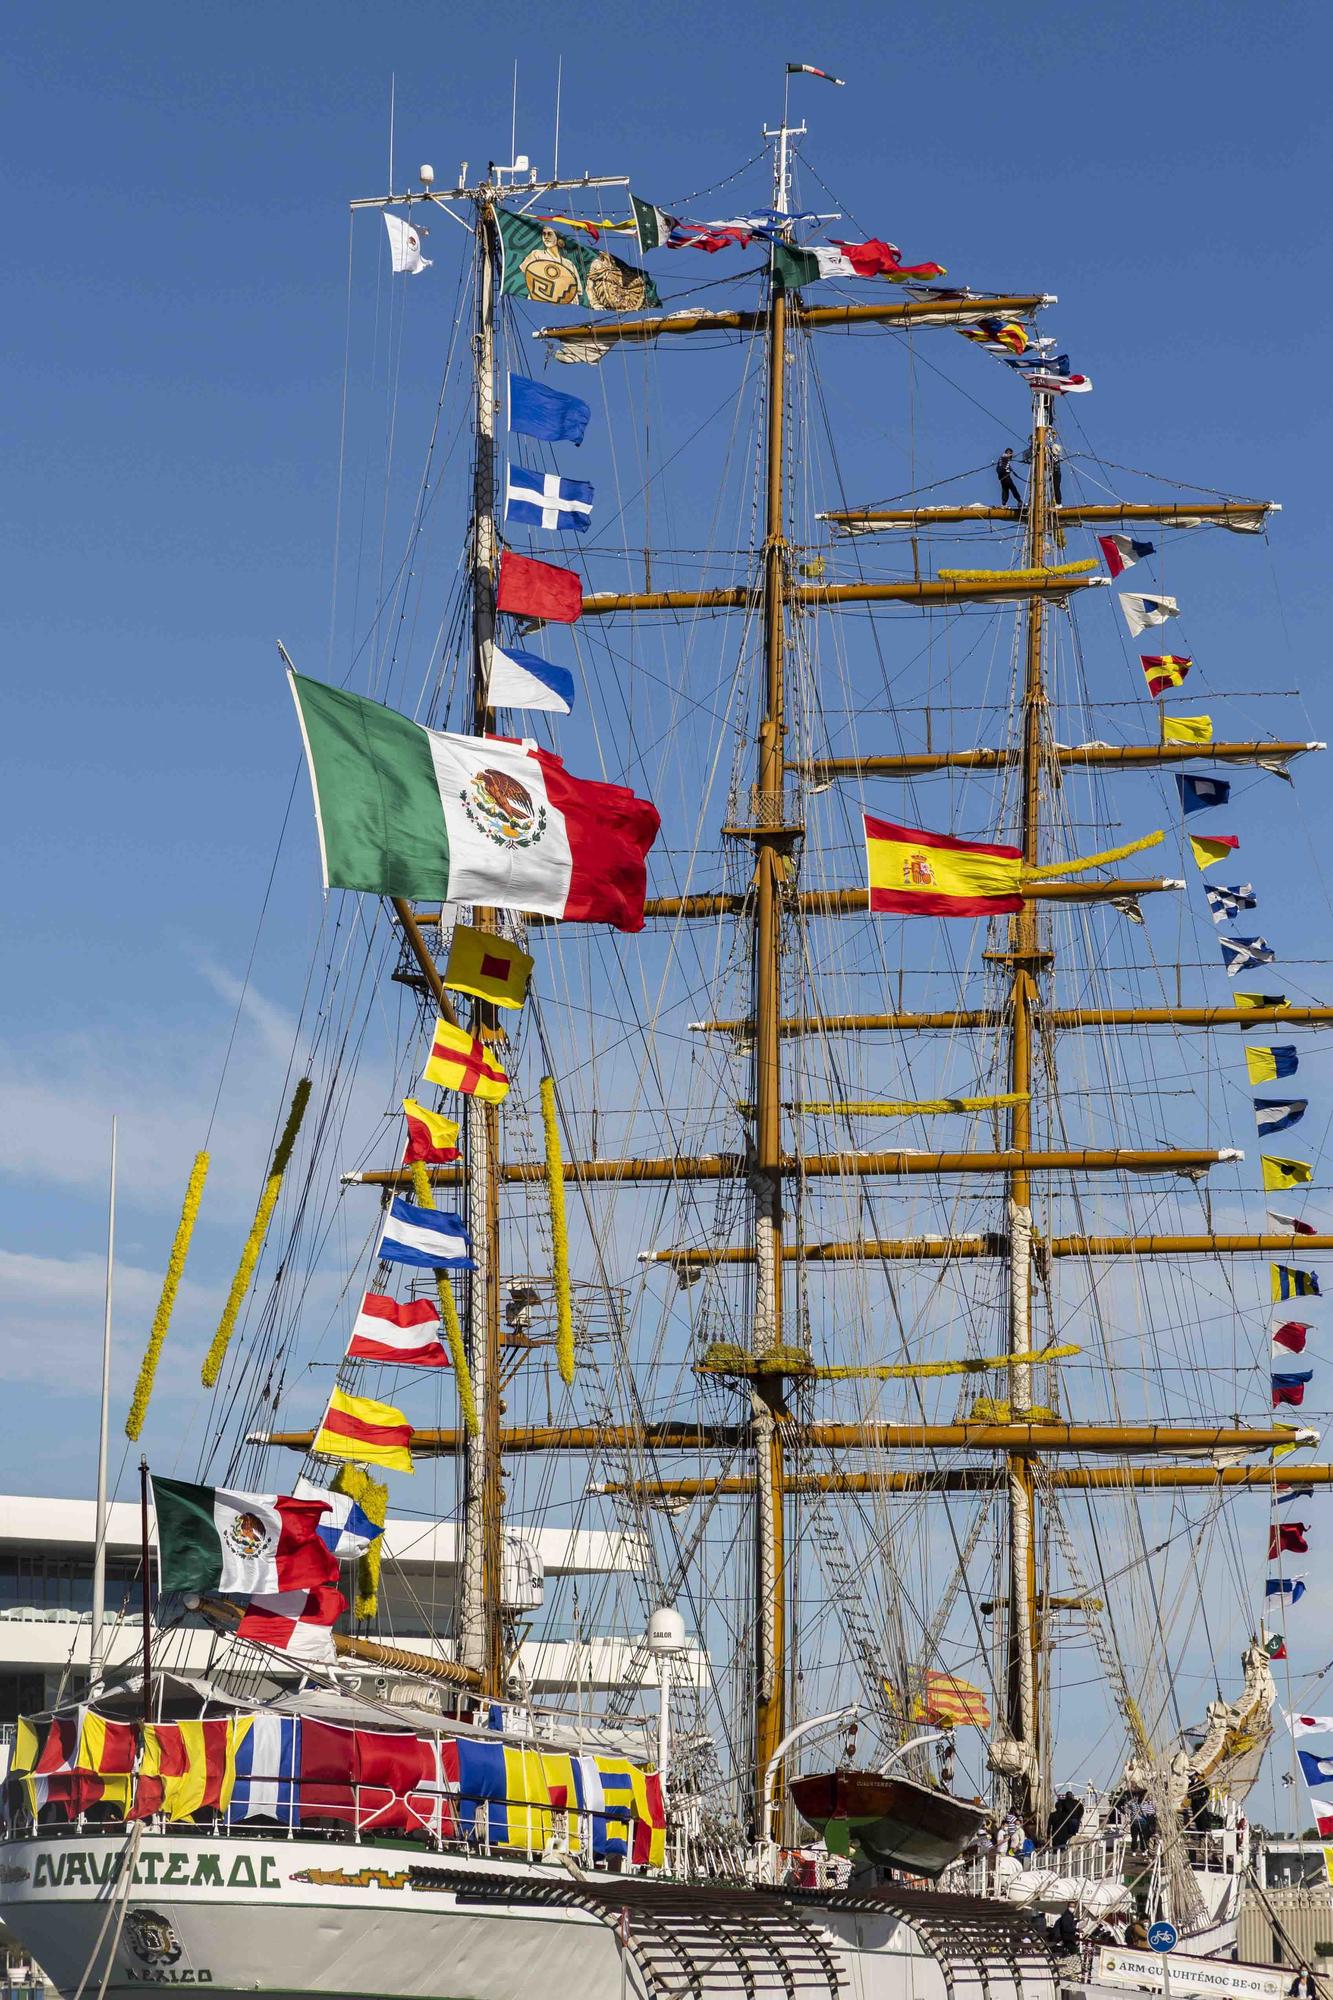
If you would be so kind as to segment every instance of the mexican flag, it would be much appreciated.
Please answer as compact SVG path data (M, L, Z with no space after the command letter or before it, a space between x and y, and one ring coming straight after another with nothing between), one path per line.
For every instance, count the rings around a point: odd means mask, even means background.
M661 825L655 808L626 787L570 777L560 758L528 743L431 731L374 701L291 673L313 790L325 885L400 897L502 907L636 931L642 928L646 881L645 860Z
M313 1589L337 1578L337 1562L317 1533L327 1501L251 1494L153 1477L152 1481L157 1527L161 1588L165 1591L221 1591L248 1595Z
M792 290L822 279L883 277L894 281L928 279L945 275L943 267L933 263L905 266L899 264L896 247L873 239L863 244L843 244L798 248L779 243L774 246L774 267L777 275Z

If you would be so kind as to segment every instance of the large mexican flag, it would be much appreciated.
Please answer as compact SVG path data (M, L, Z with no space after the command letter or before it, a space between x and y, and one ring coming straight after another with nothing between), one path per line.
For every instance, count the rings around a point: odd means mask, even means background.
M654 807L625 787L570 777L559 757L520 742L431 731L378 703L293 673L289 677L305 744L319 832L325 885L395 896L504 907L568 919L605 922L627 932L642 929L647 857L661 823Z
M317 1532L322 1518L329 1509L329 1500L261 1495L154 1477L152 1481L162 1589L168 1591L222 1590L247 1595L312 1589L337 1578L338 1562Z

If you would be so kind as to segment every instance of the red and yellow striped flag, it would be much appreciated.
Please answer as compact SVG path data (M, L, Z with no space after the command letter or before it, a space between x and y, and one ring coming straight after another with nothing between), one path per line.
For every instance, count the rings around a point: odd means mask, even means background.
M913 1706L913 1720L928 1722L936 1727L957 1725L989 1727L990 1715L986 1696L981 1689L961 1678L944 1672L928 1671L925 1676L923 1690Z
M474 1094L487 1101L500 1103L508 1093L509 1079L503 1068L487 1051L481 1041L465 1029L437 1018L431 1052L423 1073L424 1080L469 1095Z
M407 1139L402 1164L447 1164L457 1161L460 1156L458 1144L459 1128L457 1122L425 1108L411 1097L401 1101L407 1124Z
M409 1445L415 1432L400 1410L369 1398L355 1397L335 1386L311 1450L318 1455L409 1472L415 1471Z
M1021 850L1010 846L976 843L878 820L867 814L864 818L869 877L869 909L874 912L951 917L987 916L1021 911L1024 900L1020 890Z

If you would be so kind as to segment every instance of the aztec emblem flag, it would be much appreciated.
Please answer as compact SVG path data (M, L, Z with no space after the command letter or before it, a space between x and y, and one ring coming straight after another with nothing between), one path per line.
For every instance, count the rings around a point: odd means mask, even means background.
M313 1663L331 1664L337 1657L331 1627L347 1608L347 1599L335 1586L327 1585L310 1592L286 1592L254 1599L236 1629L238 1637L288 1653L291 1657Z
M1176 778L1182 811L1186 815L1209 808L1226 804L1230 797L1231 787L1229 782L1208 776L1177 774Z
M1255 966L1261 966L1272 962L1276 953L1261 937L1245 938L1220 937L1219 941L1225 969L1230 977L1234 977L1240 972Z
M539 381L510 371L508 378L508 429L547 442L567 442L577 446L582 444L591 416L590 405L576 396L553 389Z
M437 1018L431 1052L422 1076L425 1081L491 1102L501 1103L509 1090L509 1080L503 1068L488 1052L482 1042L467 1030Z
M1179 615L1178 602L1172 597L1154 597L1120 592L1119 599L1131 636L1137 636L1147 629L1164 624L1171 618Z
M451 1164L460 1158L458 1122L421 1106L413 1097L402 1100L408 1134L402 1164Z
M1212 917L1215 924L1233 920L1241 910L1257 908L1257 899L1251 883L1237 885L1212 887L1205 884L1205 894Z
M375 1292L366 1292L346 1349L347 1358L379 1361L402 1366L441 1368L449 1366L449 1356L442 1340L440 1311L434 1302L427 1299L400 1302Z
M352 1496L335 1490L321 1488L305 1478L297 1480L298 1497L324 1499L328 1508L319 1528L320 1537L339 1562L358 1559L367 1553L372 1543L384 1533L383 1525L372 1520Z
M1272 1331L1272 1345L1292 1353L1300 1353L1304 1352L1310 1327L1308 1323L1285 1321Z
M507 907L635 931L642 929L647 859L661 823L654 807L623 786L571 777L560 758L533 745L429 730L378 703L294 674L289 677L302 728L315 805L325 885L393 896Z
M620 313L662 303L652 279L643 271L627 264L608 253L563 236L551 226L502 209L495 211L501 250L501 291L507 295L524 296L540 304L557 307L577 304L593 310Z
M1167 655L1159 656L1141 656L1140 660L1148 685L1150 695L1155 698L1172 688L1180 685L1187 676L1193 664L1192 657Z
M1318 1277L1314 1272L1272 1264L1270 1268L1270 1289L1273 1303L1296 1297L1321 1295Z
M497 593L497 610L544 622L573 623L582 615L582 585L578 574L507 550L501 552Z
M383 217L388 235L393 273L417 275L431 267L431 262L422 255L421 234L412 224L385 211Z
M1014 847L975 843L882 821L866 814L864 819L869 881L869 906L872 913L966 917L1013 913L1024 908L1020 889L1021 851Z
M327 1505L326 1500L252 1494L152 1477L162 1590L188 1592L219 1590L247 1595L318 1587L335 1579L338 1567L317 1532Z
M1172 743L1206 745L1213 741L1213 725L1211 717L1207 715L1194 716L1162 717L1162 739L1164 743Z
M861 244L842 243L829 246L799 248L779 242L774 244L774 267L776 275L792 290L823 279L886 278L897 281L934 279L946 275L945 268L933 262L904 267L896 246L873 239Z
M511 463L507 470L505 518L507 523L552 531L586 532L591 522L594 488L590 482L564 478L557 474L532 472Z
M1248 1081L1252 1084L1264 1083L1294 1074L1298 1067L1298 1055L1296 1045L1276 1045L1263 1047L1246 1047L1245 1053Z
M517 945L504 937L459 924L454 931L442 982L452 989L503 1007L515 1009L523 1005L534 960Z
M1110 534L1096 538L1113 580L1139 561L1155 553L1155 546L1149 542L1141 542L1121 534Z
M369 1398L355 1397L335 1386L312 1447L313 1454L413 1473L414 1467L409 1447L414 1430L400 1410Z
M475 1268L467 1232L460 1217L449 1211L419 1207L400 1195L395 1197L385 1219L377 1254L381 1261L406 1265L414 1268L471 1270Z
M573 712L574 680L571 671L549 663L539 656L513 646L502 648L492 641L487 643L487 704L493 708L515 708L565 714Z

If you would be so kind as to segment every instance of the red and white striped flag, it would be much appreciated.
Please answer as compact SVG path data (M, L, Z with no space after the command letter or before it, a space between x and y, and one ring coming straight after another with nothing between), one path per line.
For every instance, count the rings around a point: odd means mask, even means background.
M367 1292L352 1330L347 1352L347 1358L383 1361L405 1366L447 1367L450 1359L441 1339L441 1316L437 1304L427 1299L400 1302L375 1292Z

